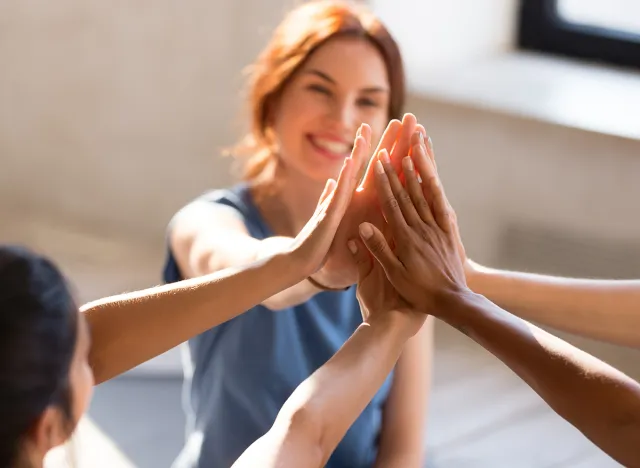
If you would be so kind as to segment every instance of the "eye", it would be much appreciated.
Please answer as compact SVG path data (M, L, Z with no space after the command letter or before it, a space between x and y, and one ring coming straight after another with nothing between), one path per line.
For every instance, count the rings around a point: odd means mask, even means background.
M376 101L372 99L368 98L362 98L357 101L357 102L359 106L368 107L379 107L379 103Z
M327 87L317 84L312 84L308 86L308 89L314 92L328 96L332 95L331 94L331 92Z

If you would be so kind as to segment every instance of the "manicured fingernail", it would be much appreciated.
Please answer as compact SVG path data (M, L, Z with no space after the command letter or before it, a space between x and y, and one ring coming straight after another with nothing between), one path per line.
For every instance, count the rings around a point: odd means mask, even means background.
M384 168L380 160L377 160L375 163L375 169L378 174L384 174L385 172Z
M365 223L360 224L359 229L361 236L365 239L370 239L373 235L373 230L370 224L365 222Z
M409 171L413 171L414 169L414 164L411 157L409 156L408 156L404 158L402 162L403 166Z
M348 247L352 254L357 254L358 250L358 248L356 242L352 240L349 240L347 244Z
M387 164L390 164L390 159L388 151L385 149L384 149L380 151L379 155L382 160Z

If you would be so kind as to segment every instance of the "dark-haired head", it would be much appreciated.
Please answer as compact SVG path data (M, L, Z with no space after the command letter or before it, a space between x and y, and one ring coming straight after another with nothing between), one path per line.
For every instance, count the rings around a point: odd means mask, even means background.
M51 261L24 248L15 246L0 246L0 467L40 466L48 450L65 442L71 434L88 401L93 383L91 373L87 363L88 334L64 277Z

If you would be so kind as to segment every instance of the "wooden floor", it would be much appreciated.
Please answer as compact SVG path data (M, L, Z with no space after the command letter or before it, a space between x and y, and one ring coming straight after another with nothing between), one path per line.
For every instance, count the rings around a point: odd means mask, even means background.
M472 467L511 468L555 468L564 467L587 468L605 468L619 466L594 446L575 429L550 410L537 395L495 358L460 333L439 322L436 328L436 349L434 385L429 411L428 448L428 467L463 468ZM0 232L0 241L20 241L44 250L60 262L77 287L80 300L84 301L104 295L158 284L161 259L159 251L145 258L139 249L126 248L111 243L89 242L84 238L34 225L30 230L6 230L6 223L4 232Z

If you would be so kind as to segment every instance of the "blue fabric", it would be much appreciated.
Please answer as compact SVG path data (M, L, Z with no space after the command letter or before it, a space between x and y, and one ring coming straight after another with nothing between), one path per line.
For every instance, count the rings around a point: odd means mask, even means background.
M297 386L336 353L362 321L354 286L345 292L325 292L318 294L303 304L277 312L258 306L241 315L190 340L184 349L185 379L184 398L188 421L186 446L174 466L181 468L228 468L256 440L270 428L280 408ZM362 468L372 466L375 460L384 404L390 390L392 375L389 375L383 386L342 440L326 466L330 468ZM251 236L261 240L273 235L254 204L247 185L239 185L229 190L218 190L204 195L201 199L234 207L242 217ZM164 280L169 283L183 279L170 251L164 271Z

